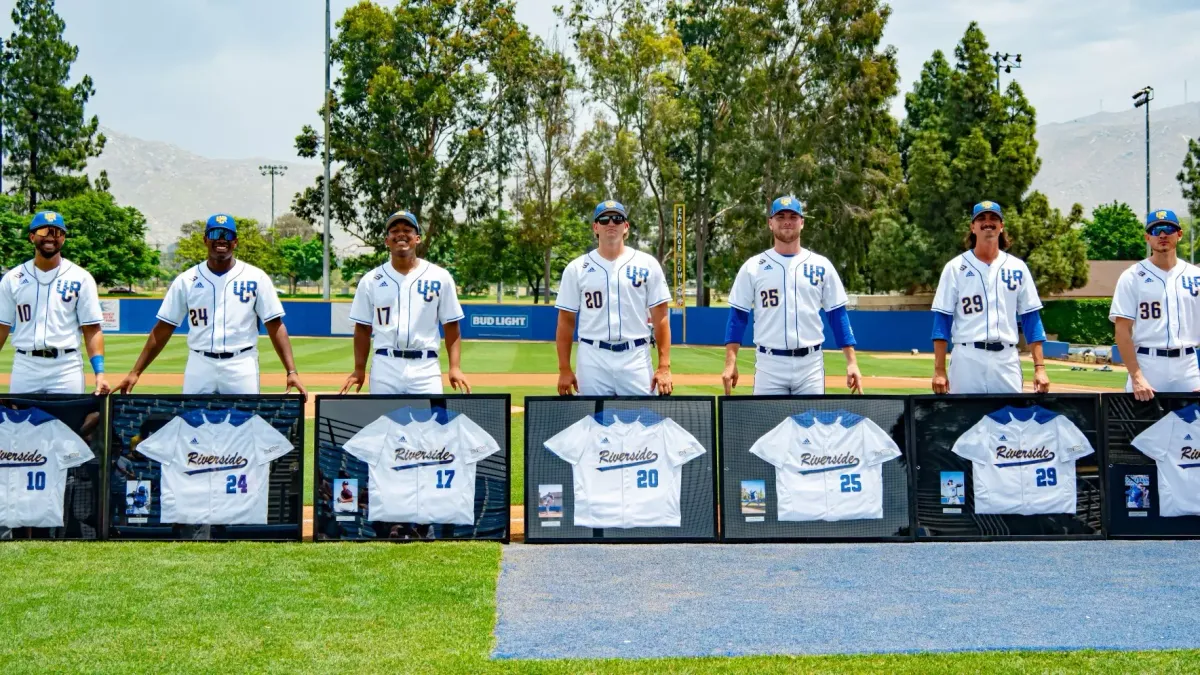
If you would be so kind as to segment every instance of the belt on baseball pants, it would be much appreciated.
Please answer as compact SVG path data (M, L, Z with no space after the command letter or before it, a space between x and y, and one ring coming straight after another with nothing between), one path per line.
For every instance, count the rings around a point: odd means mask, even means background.
M1138 347L1136 351L1140 355L1153 355L1161 357L1177 358L1182 355L1191 355L1195 353L1195 348L1191 347L1183 349L1153 349L1145 347Z
M373 352L377 355L395 357L393 358L414 359L420 359L425 358L436 359L438 355L436 351L432 350L400 350L378 349Z
M1003 350L1010 345L1000 342L975 342L971 343L960 343L961 346L972 346L977 349L994 352L1004 351Z
M200 354L208 358L217 359L228 359L248 351L254 348L253 345L234 352L207 352L196 350L196 353Z
M628 342L618 343L612 343L581 338L580 342L598 347L598 348L614 352L622 352L630 349L639 347L650 343L650 339L640 338Z
M757 347L758 352L768 354L775 356L796 357L803 357L821 350L821 345L814 345L816 346L793 349L774 349L761 346Z
M73 354L79 350L75 348L65 349L50 348L48 349L27 351L27 350L16 349L17 354L28 355L41 358L57 358L61 355Z

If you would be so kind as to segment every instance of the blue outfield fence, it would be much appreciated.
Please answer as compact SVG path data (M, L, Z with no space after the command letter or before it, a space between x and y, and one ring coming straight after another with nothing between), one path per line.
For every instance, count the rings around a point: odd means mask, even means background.
M538 305L469 304L463 306L465 317L461 325L465 339L554 341L557 325L558 310L552 306ZM850 310L848 314L860 350L879 351L931 351L932 314L927 311L866 311ZM350 302L284 301L287 328L290 335L323 337L353 335L354 325L349 318ZM686 312L674 307L670 315L673 344L724 345L728 308L689 307ZM128 298L102 300L105 317L104 331L117 334L147 334L155 324L161 299ZM827 320L824 316L826 341L823 346L828 349L836 348ZM753 319L743 342L747 347L753 344ZM186 332L182 326L175 332Z

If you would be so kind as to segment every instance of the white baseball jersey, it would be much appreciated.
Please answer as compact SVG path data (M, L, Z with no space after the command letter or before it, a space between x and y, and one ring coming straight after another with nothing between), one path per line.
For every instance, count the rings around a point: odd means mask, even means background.
M827 258L805 249L793 256L784 256L771 249L746 261L739 270L729 295L729 305L754 314L753 333L756 345L774 349L794 349L819 345L825 341L820 310L830 311L846 305L848 301L844 287L835 267Z
M96 283L89 272L63 258L56 270L41 272L29 261L7 272L0 281L0 324L12 327L12 343L15 348L27 351L55 348L60 349L79 348L81 326L101 324L102 318Z
M465 414L454 415L442 409L418 410L404 408L379 418L363 428L343 446L346 451L369 465L369 489L368 520L373 521L427 524L432 523L470 525L475 523L475 492L477 463L501 449L496 440Z
M1194 404L1168 414L1133 439L1132 445L1144 454L1156 461L1158 481L1159 515L1166 517L1200 515L1200 418L1200 407Z
M828 412L810 411L789 417L755 442L749 451L777 468L778 521L834 521L858 519L878 519L883 517L883 493L882 464L901 455L895 441L871 420L844 410Z
M959 438L952 449L954 453L972 462L974 487L975 514L1023 514L1076 513L1076 460L1093 452L1090 442L1069 419L1038 406L1023 408L1007 406L987 415Z
M195 410L176 417L137 446L137 452L161 464L161 522L192 524L266 524L270 463L294 449L289 440L261 417L236 410Z
M616 343L648 338L652 334L648 325L649 309L671 300L670 291L660 264L652 255L633 249L627 249L616 261L607 261L596 251L592 251L571 261L564 270L556 301L556 308L578 314L577 326L579 338Z
M440 342L439 325L460 321L464 315L456 293L456 286L448 271L437 265L421 259L409 275L401 275L388 261L363 276L357 287L349 316L356 323L373 326L373 347L401 350L437 350Z
M64 423L36 408L18 411L0 406L0 527L62 527L64 523L64 497L68 470L93 459L94 455L87 444Z
M1171 272L1163 271L1148 260L1141 261L1126 269L1119 277L1108 317L1113 321L1118 317L1134 320L1133 341L1136 346L1159 349L1193 348L1199 344L1197 318L1200 314L1200 269L1180 258Z
M932 306L934 311L953 316L951 341L955 343L998 342L1014 345L1018 343L1017 317L1042 308L1034 281L1024 261L1001 251L990 266L979 260L971 250L952 258L944 267Z
M265 322L285 316L275 287L267 274L259 268L237 260L229 271L221 275L214 274L204 262L187 269L171 283L157 315L158 319L175 326L188 324L187 343L190 349L205 352L229 353L256 346L259 334L257 320Z
M574 493L574 526L595 528L679 527L681 523L680 498L682 465L706 452L700 442L675 422L648 411L637 422L625 423L618 420L606 425L588 415L545 442L545 448L572 465Z

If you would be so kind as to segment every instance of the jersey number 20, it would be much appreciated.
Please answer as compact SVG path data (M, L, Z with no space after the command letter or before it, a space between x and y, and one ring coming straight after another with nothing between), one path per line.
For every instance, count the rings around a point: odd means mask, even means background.
M601 309L603 306L603 295L601 291L595 291L593 292L584 292L584 296L585 304L588 309Z
M229 475L226 480L226 494L236 494L237 492L246 493L248 489L246 475Z
M656 488L659 484L659 475L657 470L650 469L652 470L639 470L637 473L637 488Z

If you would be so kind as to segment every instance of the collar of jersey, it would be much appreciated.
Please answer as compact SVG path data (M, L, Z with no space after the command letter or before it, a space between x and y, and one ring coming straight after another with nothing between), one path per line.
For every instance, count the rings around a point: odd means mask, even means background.
M664 418L660 414L648 409L606 409L593 415L593 419L602 426L611 427L618 424L627 426L639 423L646 427L662 422Z
M615 270L624 265L629 263L637 253L637 249L626 246L627 253L613 261L609 261L598 253L598 249L590 251L586 255L591 261L594 264L610 270ZM596 254L594 257L592 253Z
M247 412L231 409L196 409L184 413L179 417L190 426L198 428L205 424L219 424L227 422L233 426L239 426L249 420L253 415Z
M832 411L822 411L810 410L790 417L800 427L810 428L819 423L823 425L831 425L840 421L841 427L850 428L862 421L862 416L841 409Z
M6 422L16 423L27 422L35 426L55 419L53 416L37 408L30 408L23 410L18 410L0 406L0 419Z
M400 424L421 423L434 422L441 425L447 424L458 414L440 407L422 408L412 408L407 406L385 414L388 418Z
M62 258L59 265L53 271L53 276L43 282L41 274L50 275L52 272L43 272L37 268L32 259L26 262L23 266L28 265L27 271L33 278L35 282L44 285L48 285L57 279L62 273L66 271L71 264L66 258Z
M1176 416L1186 423L1193 424L1197 422L1200 417L1200 405L1192 404L1178 410L1174 411Z
M1027 408L1020 408L1008 406L987 415L999 424L1006 424L1013 420L1023 422L1033 421L1039 424L1044 424L1054 419L1058 414L1035 405Z

